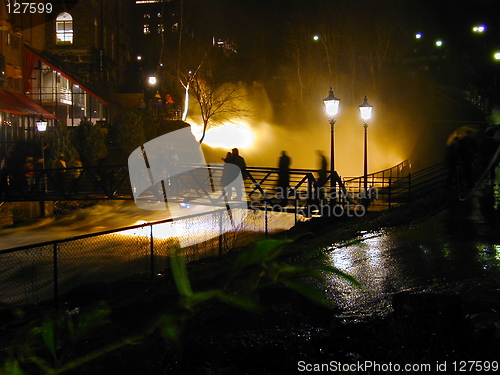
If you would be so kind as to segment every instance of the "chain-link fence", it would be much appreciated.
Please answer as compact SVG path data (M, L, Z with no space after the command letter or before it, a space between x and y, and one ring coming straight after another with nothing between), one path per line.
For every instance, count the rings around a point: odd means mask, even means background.
M173 219L169 219L112 230L4 250L0 250L0 269L1 275L0 302L16 305L35 304L53 299L57 305L60 296L82 285L100 282L111 282L138 274L146 274L152 277L169 267L168 258L176 253L182 243L182 250L188 261L225 254L231 249L248 244L251 240L265 232L290 228L294 221L293 215L256 210L238 209L229 213L225 208Z

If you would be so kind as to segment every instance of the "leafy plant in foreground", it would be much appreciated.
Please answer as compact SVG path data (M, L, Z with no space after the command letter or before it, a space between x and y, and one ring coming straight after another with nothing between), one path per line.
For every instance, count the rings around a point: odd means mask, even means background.
M329 265L316 252L304 257L298 265L282 260L284 247L292 240L267 239L255 243L237 257L225 276L225 280L220 287L194 292L188 273L187 262L181 248L171 259L171 269L176 288L179 294L178 307L163 315L141 333L135 336L121 339L87 353L81 353L82 345L89 342L93 334L110 323L109 319L110 309L103 303L88 312L71 314L67 312L52 317L27 329L11 347L8 358L0 369L0 375L25 375L26 369L35 367L47 374L60 374L79 367L104 355L128 345L132 345L141 342L158 329L168 344L179 344L185 323L202 308L216 301L249 311L260 311L259 290L274 285L285 285L313 301L323 305L327 304L323 294L305 281L309 278L324 280L324 274L335 274L347 280L356 286L361 285L350 276Z
M336 268L328 265L322 255L317 253L308 254L299 264L292 264L281 259L285 245L293 241L289 240L266 239L252 244L246 251L239 255L230 269L223 287L199 292L193 291L187 270L187 263L181 251L171 259L172 272L177 289L180 295L179 305L181 309L181 313L164 315L159 323L160 330L165 338L177 343L181 335L183 326L189 316L206 303L215 300L246 310L259 311L259 290L274 285L285 285L314 302L324 306L328 305L325 295L306 281L309 277L323 282L325 274L334 274L347 280L357 287L362 287L355 279Z

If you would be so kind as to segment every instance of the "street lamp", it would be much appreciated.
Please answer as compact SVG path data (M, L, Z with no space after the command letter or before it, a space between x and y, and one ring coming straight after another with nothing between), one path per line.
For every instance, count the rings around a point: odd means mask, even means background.
M45 154L44 148L45 150L44 141L44 134L47 128L47 121L41 116L39 120L36 121L36 125L37 129L40 133L41 137L41 148L42 162L42 166L43 172L42 170L41 185L41 197L44 195L47 189L46 186L46 179L44 175L45 171L45 157L44 152ZM43 199L42 197L41 199L39 203L40 209L40 216L45 217L45 203Z
M370 120L373 107L369 104L367 100L367 96L365 96L364 101L359 107L361 118L363 119L364 135L364 188L366 194L367 188L368 165L367 152L367 135L368 121Z
M335 186L334 185L333 175L335 170L334 159L334 127L339 108L340 99L335 97L333 93L333 89L331 87L330 89L328 97L323 100L325 107L327 115L329 119L331 133L330 156L330 162L331 182L331 186Z
M42 165L43 169L45 169L45 165L44 148L44 134L47 128L47 121L42 118L44 117L40 117L40 120L37 120L36 123L37 130L40 132L41 136L41 141L42 161Z
M42 136L44 131L45 133L47 126L47 121L46 121L42 118L39 119L41 120L37 120L36 123L37 130L40 132L42 132Z

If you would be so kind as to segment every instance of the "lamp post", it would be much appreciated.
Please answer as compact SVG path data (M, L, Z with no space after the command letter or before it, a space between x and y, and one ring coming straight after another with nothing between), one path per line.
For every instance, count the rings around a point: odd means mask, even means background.
M40 120L37 120L36 123L37 130L40 132L41 136L41 141L42 161L43 169L45 169L45 165L44 148L44 132L46 131L47 127L47 121L45 120L41 117Z
M330 89L328 97L323 100L325 107L327 115L329 119L331 135L330 144L330 174L331 188L335 191L334 170L335 172L334 155L334 127L339 108L340 99L335 97L332 88Z
M359 107L361 118L363 119L364 135L364 189L366 194L367 188L368 165L367 152L367 134L368 122L371 117L373 107L369 104L367 100L367 96L365 96L364 101Z
M46 191L46 179L44 175L45 171L45 167L44 134L47 128L47 121L40 117L40 120L36 121L36 125L37 129L40 133L41 137L41 144L42 166L42 179L40 187L41 187L41 199L39 203L40 209L40 216L43 217L45 216L45 203L43 197Z

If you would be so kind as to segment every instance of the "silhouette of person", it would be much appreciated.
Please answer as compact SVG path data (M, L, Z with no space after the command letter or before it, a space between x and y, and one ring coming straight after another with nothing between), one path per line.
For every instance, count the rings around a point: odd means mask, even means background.
M459 137L455 136L448 146L447 146L445 158L448 170L447 184L446 185L453 188L453 184L457 182L458 166L459 162L458 161L459 157L458 156L459 152L458 151L460 139Z
M246 163L244 159L244 158L239 155L239 151L236 147L232 149L231 158L231 162L239 167L243 178L246 178Z
M324 186L326 184L327 180L327 169L328 171L327 164L327 160L322 151L318 150L318 154L320 163L320 166L318 172L318 176L317 187L320 188Z
M467 131L465 136L460 140L458 149L459 155L459 161L465 184L467 188L472 187L474 180L473 170L475 161L476 147L471 131Z
M225 160L224 160L226 164L232 164L238 167L239 171L237 169L228 167L226 169L226 173L223 172L223 176L224 180L223 185L228 188L226 191L229 195L229 199L232 199L232 193L233 187L236 192L236 199L241 200L242 195L241 186L237 186L232 182L235 182L237 177L238 176L236 172L240 172L244 180L246 176L246 163L243 157L239 156L239 151L237 148L233 148L231 153L227 155Z
M280 198L281 196L281 205L287 205L288 201L289 192L290 184L290 169L291 159L286 153L286 151L282 151L281 157L279 158L278 167L278 176L277 193Z
M319 162L318 179L316 183L316 199L324 200L325 196L325 192L323 190L323 188L327 182L328 166L327 160L322 151L318 149Z
M233 164L231 163L231 159L232 155L231 152L227 152L226 157L221 159L225 162L224 163L223 170L221 178L221 185L224 187L228 186L232 181L231 176L232 178L230 171L230 166L227 165L229 164Z

